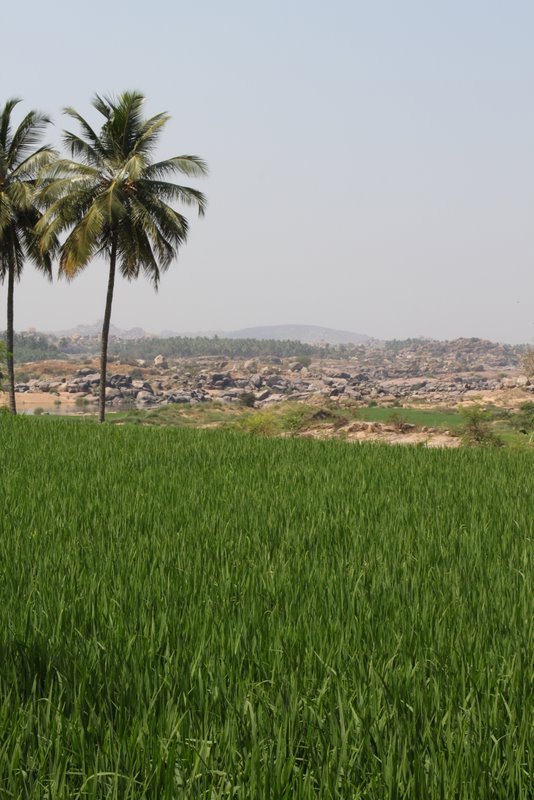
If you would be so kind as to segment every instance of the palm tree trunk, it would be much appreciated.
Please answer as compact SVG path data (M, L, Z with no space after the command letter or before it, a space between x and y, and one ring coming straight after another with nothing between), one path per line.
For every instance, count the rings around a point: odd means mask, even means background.
M9 409L12 415L16 415L15 383L14 374L14 295L15 267L14 263L10 263L8 271L8 286L7 309L7 335L6 339L7 351L8 393L9 391Z
M117 244L117 238L115 234L112 241L110 260L110 265L107 294L105 312L102 331L101 340L100 378L99 399L99 420L101 424L105 421L105 399L106 383L108 342L113 296L116 266Z

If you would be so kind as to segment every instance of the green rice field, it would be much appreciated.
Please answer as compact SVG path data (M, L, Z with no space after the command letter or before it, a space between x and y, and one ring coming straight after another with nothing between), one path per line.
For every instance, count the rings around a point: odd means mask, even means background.
M484 448L446 450L254 437L234 432L120 425L99 426L90 421L0 416L0 798L112 798L282 800L337 798L369 800L483 800L490 798L524 800L534 797L533 614L534 452Z

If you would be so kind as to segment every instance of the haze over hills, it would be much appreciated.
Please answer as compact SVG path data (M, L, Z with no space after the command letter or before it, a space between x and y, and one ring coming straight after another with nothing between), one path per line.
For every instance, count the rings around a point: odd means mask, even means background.
M312 344L357 344L367 341L371 338L364 334L311 325L283 325L259 326L230 331L213 330L181 333L165 330L157 334L147 332L140 327L124 330L111 324L110 329L110 336L126 340L146 338L168 338L181 336L190 337L209 337L218 336L222 338L264 340L268 339L281 340L294 340ZM93 324L79 325L72 329L52 332L56 336L70 337L74 336L87 337L99 336L101 332L102 320Z
M225 334L230 338L242 338L296 340L306 343L350 344L357 344L369 340L369 335L311 325L275 325L273 326L259 326L247 328Z
M63 337L71 337L75 336L88 337L100 336L102 329L102 319L93 324L81 324L73 328L69 329L47 332L52 335ZM154 334L150 334L140 327L135 327L127 330L121 329L112 324L110 326L110 335L124 340L145 338L154 336Z
M309 344L356 344L367 341L371 338L364 334L311 325L291 325L256 326L230 331L189 332L181 335L188 336L215 336L235 339L282 340L293 340ZM171 333L164 331L161 336L175 336L180 334Z

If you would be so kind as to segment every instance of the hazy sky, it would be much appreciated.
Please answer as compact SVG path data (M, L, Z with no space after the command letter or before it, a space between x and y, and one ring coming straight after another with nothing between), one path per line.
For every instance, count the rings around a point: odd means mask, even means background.
M479 336L513 342L534 341L534 8L532 0L305 0L200 0L196 2L93 0L88 5L31 0L6 12L0 59L3 98L20 95L25 101L21 112L35 106L53 115L56 125L49 138L56 143L64 123L60 109L69 104L91 118L91 95L137 88L147 96L147 114L165 110L172 115L158 155L199 154L209 163L210 177L193 183L208 195L207 217L192 224L189 241L162 281L157 295L145 280L117 283L112 322L121 327L140 325L149 331L227 329L263 324L303 323L342 328L382 338ZM62 281L51 286L29 267L16 291L16 328L60 329L102 318L108 269L99 261L69 285ZM5 287L0 286L0 328L5 328Z

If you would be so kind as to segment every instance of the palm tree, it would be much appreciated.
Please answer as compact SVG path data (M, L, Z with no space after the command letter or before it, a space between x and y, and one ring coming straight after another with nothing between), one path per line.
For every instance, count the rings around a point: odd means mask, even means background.
M151 157L163 128L170 118L164 112L145 120L142 114L144 96L136 92L124 92L117 98L94 97L92 105L104 119L100 131L96 132L74 108L65 108L65 113L77 122L81 130L79 135L66 130L63 141L76 161L61 160L52 165L42 190L48 207L38 228L44 238L43 247L47 247L52 239L65 231L70 231L60 249L60 274L71 280L96 256L105 255L109 261L109 273L101 342L99 409L99 421L104 422L108 340L117 264L121 275L130 280L138 277L141 269L157 289L161 273L167 269L177 254L179 246L186 242L188 221L169 204L176 202L196 206L200 215L204 214L205 198L198 190L176 184L169 179L178 172L192 177L207 174L206 164L197 156L185 155L154 162Z
M13 132L12 125L12 114L20 99L10 99L5 104L0 116L0 281L8 280L6 355L8 379L9 407L12 414L16 414L14 371L14 282L20 278L26 260L31 261L51 279L51 256L58 242L52 233L45 246L40 240L34 229L41 217L36 179L41 170L50 164L56 156L55 151L46 146L36 148L50 120L44 115L36 111L30 111Z

